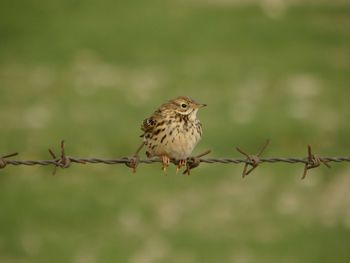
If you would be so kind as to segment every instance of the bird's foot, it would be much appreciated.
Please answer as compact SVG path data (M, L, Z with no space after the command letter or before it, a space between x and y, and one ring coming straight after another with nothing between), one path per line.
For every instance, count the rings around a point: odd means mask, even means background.
M170 163L170 159L167 155L163 155L161 156L160 157L160 158L162 162L162 169L164 172L165 173L166 173L167 167L168 167Z

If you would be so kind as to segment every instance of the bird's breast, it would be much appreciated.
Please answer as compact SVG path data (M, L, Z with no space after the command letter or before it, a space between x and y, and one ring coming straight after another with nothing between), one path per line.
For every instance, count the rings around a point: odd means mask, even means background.
M144 139L147 150L149 156L155 156L166 155L171 158L178 159L185 159L190 156L194 148L200 139L202 134L202 128L200 123L198 120L194 121L189 121L189 119L184 118L180 120L175 119L173 120L168 120L164 121L164 124L158 127L154 131L145 134Z

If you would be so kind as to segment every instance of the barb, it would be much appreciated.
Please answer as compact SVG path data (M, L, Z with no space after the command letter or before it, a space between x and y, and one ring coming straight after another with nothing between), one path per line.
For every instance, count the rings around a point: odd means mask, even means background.
M247 157L247 161L244 166L244 168L242 174L242 178L243 178L249 174L255 169L256 169L261 162L260 156L264 151L268 145L270 141L271 140L266 140L266 141L263 145L259 151L256 155L250 155L248 154L238 147L236 147L236 150L240 153ZM247 169L249 165L252 166L247 172Z
M14 153L5 155L1 157L0 158L0 169L3 168L5 168L8 162L9 161L5 159L8 158L18 155L18 153L16 152Z
M69 168L73 158L66 156L65 151L65 141L63 140L61 140L60 147L61 153L60 158L57 158L55 153L50 149L48 149L49 152L53 159L53 163L51 164L55 165L53 172L53 175L55 175L57 170L57 167L65 168ZM75 159L74 162L82 164L83 164L87 163L83 160Z
M329 162L341 163L339 162L350 162L350 156L342 157L322 157L312 153L311 145L308 145L308 157L271 157L267 158L260 157L270 142L268 139L263 145L256 155L252 155L248 154L240 148L236 147L237 151L246 157L245 159L233 158L205 158L204 156L210 153L210 150L196 156L187 158L186 167L184 174L190 174L191 170L197 167L202 163L211 164L244 164L242 175L244 178L262 163L269 163L271 164L279 162L293 164L303 164L304 166L303 174L301 178L302 179L306 178L308 171L311 169L319 167L323 164L327 167L330 168ZM18 153L9 154L0 157L0 169L8 167L9 164L15 166L22 165L29 166L40 165L42 166L53 165L54 167L53 175L56 173L57 167L64 168L69 168L72 163L85 164L104 164L109 165L124 164L136 171L136 167L140 164L149 164L162 162L158 157L147 159L140 159L138 153L141 149L143 145L141 145L136 154L131 157L124 157L113 159L105 159L92 157L88 158L84 157L74 157L66 155L65 143L62 139L60 146L60 154L59 158L50 148L49 151L52 159L44 160L14 160L9 158L18 155ZM171 160L172 164L178 165L178 160ZM251 166L249 170L247 168Z
M319 167L321 164L322 162L326 167L331 168L331 166L326 162L330 162L319 157L318 155L312 154L312 150L310 145L308 145L308 152L307 163L305 163L303 175L301 178L301 179L305 179L307 174L308 170Z
M136 169L139 164L140 159L139 157L139 153L145 144L145 142L142 142L141 144L136 151L134 155L134 156L131 157L129 162L125 163L126 166L130 168L132 168L134 174L135 172L136 174Z
M208 155L211 151L212 150L208 150L198 155L197 156L188 158L188 159L186 163L186 170L182 173L185 174L190 175L190 171L195 168L199 166L201 161L201 159L200 158L206 155Z

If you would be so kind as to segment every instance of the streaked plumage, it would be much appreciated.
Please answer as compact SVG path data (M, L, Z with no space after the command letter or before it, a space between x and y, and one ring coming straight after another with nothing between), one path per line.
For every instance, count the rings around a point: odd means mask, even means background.
M197 110L206 104L200 104L185 96L180 96L163 104L155 111L151 117L147 118L142 122L141 129L144 133L140 136L143 137L146 148L146 153L148 157L158 156L162 159L165 166L169 163L169 159L181 160L181 163L184 164L184 160L191 155L194 148L202 136L202 126L200 122L197 118Z

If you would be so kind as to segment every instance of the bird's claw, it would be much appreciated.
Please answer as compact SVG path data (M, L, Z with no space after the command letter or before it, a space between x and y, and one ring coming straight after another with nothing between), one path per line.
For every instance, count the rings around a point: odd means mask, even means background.
M179 160L176 168L176 173L177 175L182 166L186 166L187 162L186 159L181 159L183 160Z

